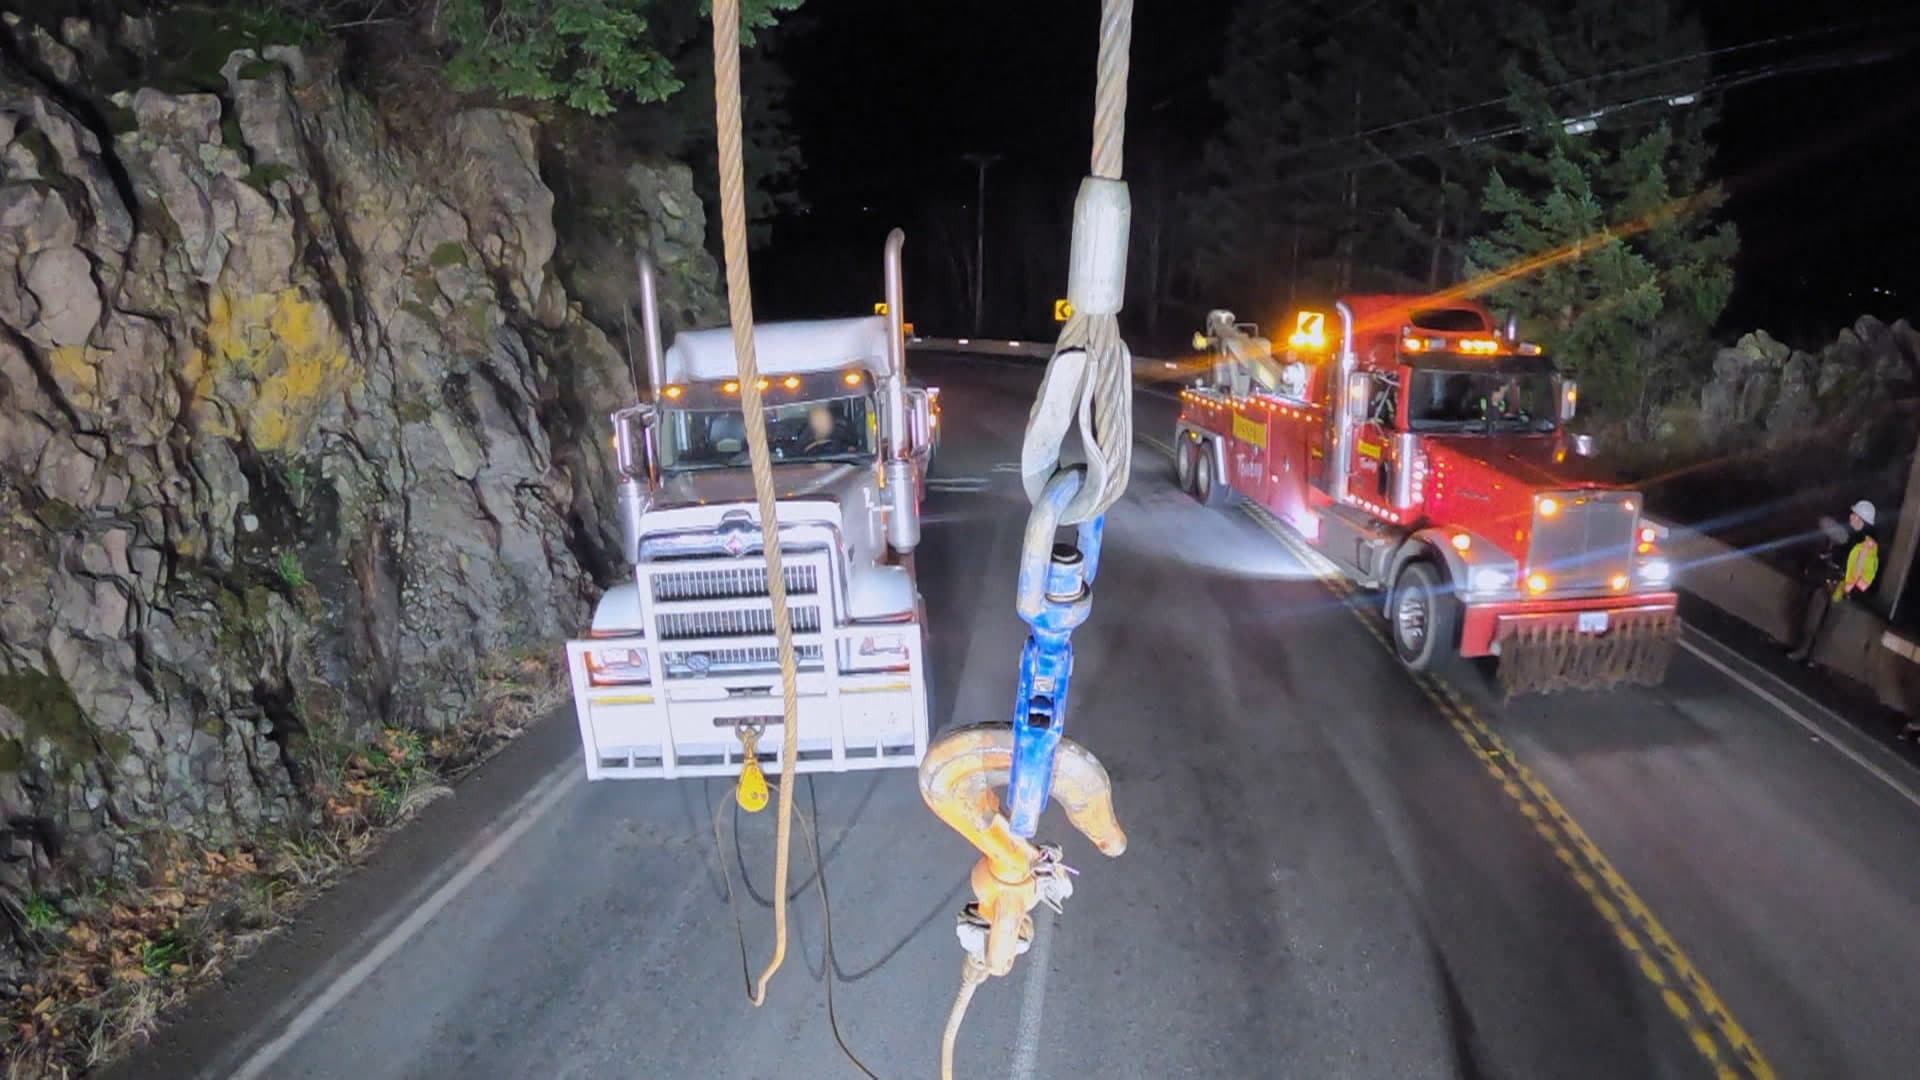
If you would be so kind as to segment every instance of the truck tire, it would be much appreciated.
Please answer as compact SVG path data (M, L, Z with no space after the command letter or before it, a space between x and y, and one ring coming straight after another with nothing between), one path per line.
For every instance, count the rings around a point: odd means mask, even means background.
M1194 489L1195 455L1196 451L1194 441L1184 436L1178 436L1175 442L1174 456L1175 477L1177 485L1181 491L1192 494Z
M1388 633L1396 654L1404 665L1414 672L1431 672L1443 667L1453 656L1459 616L1458 601L1445 587L1441 574L1429 561L1417 560L1406 564L1395 581L1388 610Z
M1213 454L1207 444L1203 442L1195 445L1193 468L1193 493L1196 499L1208 508L1223 508L1231 502L1232 492L1231 486L1217 477Z

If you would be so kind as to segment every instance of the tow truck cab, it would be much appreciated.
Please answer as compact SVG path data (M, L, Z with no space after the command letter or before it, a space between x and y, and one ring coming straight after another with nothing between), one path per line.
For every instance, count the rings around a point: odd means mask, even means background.
M1537 347L1496 330L1490 312L1476 304L1407 296L1354 296L1341 299L1330 312L1302 312L1279 351L1224 312L1215 312L1195 345L1217 351L1211 379L1183 392L1176 437L1178 475L1186 488L1211 503L1237 496L1258 500L1358 583L1383 589L1395 648L1408 666L1424 670L1444 655L1505 656L1535 643L1557 652L1551 663L1534 656L1502 668L1508 677L1557 685L1593 685L1621 678L1644 682L1662 676L1676 608L1659 528L1643 520L1640 494L1612 484L1592 465L1590 440L1562 429L1575 412L1577 389Z

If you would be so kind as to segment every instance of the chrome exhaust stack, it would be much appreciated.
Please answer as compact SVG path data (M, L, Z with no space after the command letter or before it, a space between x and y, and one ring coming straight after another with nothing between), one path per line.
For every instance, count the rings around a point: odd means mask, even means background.
M655 404L647 403L646 397L657 403L665 378L655 272L651 255L642 251L635 259L640 290L642 334L648 386L641 395L642 401L613 413L612 419L620 480L617 495L624 555L630 566L638 563L642 519L651 501L651 493L657 485L658 454L656 445Z
M903 320L904 295L902 261L905 233L896 227L887 236L884 258L884 284L887 307L887 356L890 372L883 389L888 447L885 474L890 496L887 531L889 545L902 555L912 552L920 539L915 468L912 458L910 414L908 401Z
M665 381L663 347L657 295L655 266L651 254L643 251L636 256L640 290L643 346L649 383L648 392L656 403Z

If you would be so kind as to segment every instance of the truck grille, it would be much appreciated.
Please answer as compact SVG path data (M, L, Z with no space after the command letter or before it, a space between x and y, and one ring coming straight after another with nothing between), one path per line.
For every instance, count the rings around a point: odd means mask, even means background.
M753 674L763 672L777 672L779 668L777 645L755 647L718 649L695 652L667 650L661 655L668 678L683 678L705 674ZM824 651L822 645L795 643L796 659L800 670L821 670Z
M745 598L766 596L769 586L769 575L765 566L748 566L657 572L652 577L653 599L657 602ZM784 565L783 574L789 595L817 595L819 585L817 567L805 563Z
M658 613L657 620L659 639L663 641L750 636L769 636L775 634L771 607L743 607L726 610ZM792 631L796 633L818 633L821 628L820 608L816 605L789 607Z
M1551 578L1551 591L1608 590L1614 576L1630 572L1640 498L1633 492L1606 491L1602 492L1558 492L1546 494L1535 500L1527 564L1528 572L1544 572ZM1553 515L1541 514L1541 506L1548 497L1558 504Z

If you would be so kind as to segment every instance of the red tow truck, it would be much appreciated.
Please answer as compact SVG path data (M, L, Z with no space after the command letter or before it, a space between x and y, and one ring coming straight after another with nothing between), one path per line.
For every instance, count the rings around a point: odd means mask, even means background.
M1358 295L1341 298L1329 311L1300 311L1291 335L1279 350L1227 311L1213 311L1194 345L1213 359L1210 372L1182 393L1174 447L1176 477L1183 488L1210 506L1245 497L1268 509L1362 587L1382 590L1390 640L1405 666L1431 671L1453 657L1498 657L1500 681L1508 694L1662 681L1681 625L1661 528L1644 520L1640 494L1609 482L1593 467L1591 439L1562 429L1574 415L1578 390L1537 347L1497 328L1488 309L1475 303L1404 295Z

